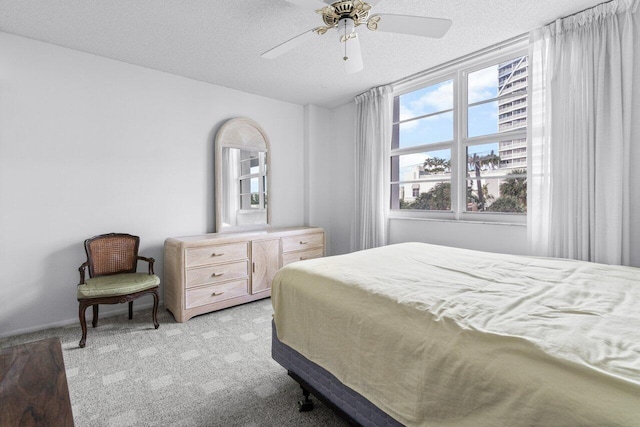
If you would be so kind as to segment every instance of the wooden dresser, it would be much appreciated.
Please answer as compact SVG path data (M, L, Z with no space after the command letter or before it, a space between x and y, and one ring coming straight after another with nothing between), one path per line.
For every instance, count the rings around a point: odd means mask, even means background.
M171 238L166 239L164 247L164 300L166 308L172 313L177 322L183 322L197 315L229 307L270 296L271 282L276 273L282 266L296 261L321 257L325 256L325 233L321 228L305 227L270 229L265 231L233 233L216 233L194 236Z

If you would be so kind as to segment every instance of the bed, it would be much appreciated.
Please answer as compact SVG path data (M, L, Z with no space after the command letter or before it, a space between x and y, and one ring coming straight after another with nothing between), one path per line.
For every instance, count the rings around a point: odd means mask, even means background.
M403 243L339 256L310 260L287 265L278 272L271 287L274 312L273 357L306 389L326 400L355 425L451 426L505 425L578 426L640 426L640 270L630 267L603 265L578 261L495 254L420 243Z

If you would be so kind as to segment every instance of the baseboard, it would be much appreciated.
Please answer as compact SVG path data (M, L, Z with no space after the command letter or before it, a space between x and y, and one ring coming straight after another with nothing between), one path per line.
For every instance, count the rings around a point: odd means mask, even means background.
M18 335L31 333L59 327L64 327L75 324L80 328L78 316L73 318L64 320L43 325L35 326L7 332L3 333L0 333L0 339L6 338ZM111 310L100 310L100 319L116 316L128 313L128 304L118 304L117 307ZM153 307L153 302L150 302L142 304L134 303L134 312L145 310ZM87 310L87 320L90 324L93 315L91 310ZM159 310L164 308L164 304L162 300L159 303Z

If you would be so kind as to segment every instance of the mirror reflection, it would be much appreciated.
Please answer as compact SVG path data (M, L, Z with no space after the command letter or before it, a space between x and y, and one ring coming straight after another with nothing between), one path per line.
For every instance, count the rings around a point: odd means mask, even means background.
M223 227L228 226L232 227L263 224L267 222L267 164L266 159L267 153L263 151L250 151L237 148L222 147L223 164L222 189L224 198L222 216Z
M268 197L269 182L268 178L269 168L269 142L262 128L255 122L247 118L237 118L229 120L222 125L216 136L215 146L216 206L216 232L269 228L270 219Z

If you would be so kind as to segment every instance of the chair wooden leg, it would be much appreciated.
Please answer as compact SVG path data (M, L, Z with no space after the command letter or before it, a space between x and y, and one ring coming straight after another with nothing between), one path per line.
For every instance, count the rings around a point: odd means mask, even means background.
M98 323L99 309L99 305L98 304L94 304L93 307L93 312L92 327L97 327Z
M82 332L82 337L79 343L80 348L84 348L86 343L87 329L86 321L85 316L87 307L91 304L80 302L79 305L79 316Z
M152 316L153 322L155 329L158 329L159 325L157 318L157 313L159 302L159 297L158 290L153 291L154 304L152 312Z
M133 301L129 301L129 320L131 320L133 315Z

